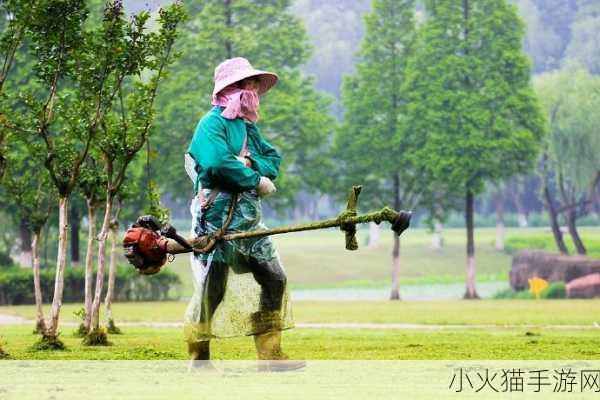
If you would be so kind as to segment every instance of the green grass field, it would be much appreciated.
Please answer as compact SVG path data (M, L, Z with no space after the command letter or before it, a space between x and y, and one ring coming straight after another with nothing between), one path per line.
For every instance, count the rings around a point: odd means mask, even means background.
M488 300L482 301L418 302L295 302L294 312L296 323L378 323L425 324L407 329L359 329L297 328L285 333L285 347L290 356L309 359L594 359L600 359L600 329L593 324L600 323L600 300L542 300L538 301L516 300ZM0 326L0 339L5 350L15 359L185 359L185 345L181 328L123 326L124 335L110 335L113 346L94 348L82 346L81 339L71 336L75 326L62 326L62 337L69 349L59 352L34 352L29 349L36 339L29 325ZM118 321L181 321L185 302L164 302L160 303L123 303L115 305L114 312ZM215 340L214 355L217 359L251 359L255 357L251 338ZM0 307L0 313L33 317L32 306ZM79 305L64 305L63 320L76 321L72 313Z
M284 334L284 349L292 358L343 360L410 359L583 359L600 360L600 336L597 330L562 330L501 329L487 330L483 329L453 330L367 330L301 329L297 328ZM34 352L29 349L36 338L31 332L31 328L22 326L2 327L2 338L5 350L15 359L184 359L186 355L182 331L174 328L126 328L124 335L110 336L113 345L106 347L86 347L81 344L81 339L72 337L65 328L61 337L67 345L67 350ZM255 354L252 339L244 337L214 341L213 354L214 359L255 359Z
M300 301L293 303L293 311L296 322L303 323L393 323L416 324L461 325L587 325L600 324L600 299L590 300L505 300L461 301L359 301L329 302ZM149 303L117 303L112 307L116 321L139 322L143 321L166 322L181 322L187 302L151 302ZM0 314L6 314L32 318L35 314L34 306L0 306ZM62 310L60 320L74 322L79 320L72 314L83 306L79 304L64 304ZM44 312L49 313L49 305Z

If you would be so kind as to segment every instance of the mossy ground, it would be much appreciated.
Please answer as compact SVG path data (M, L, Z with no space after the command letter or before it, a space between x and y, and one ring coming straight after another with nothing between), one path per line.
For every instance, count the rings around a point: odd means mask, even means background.
M82 344L85 346L111 346L112 344L108 339L108 335L105 328L99 327L101 328L94 329L83 337Z
M58 335L54 336L50 336L43 334L33 342L29 348L29 351L34 352L43 352L48 351L53 352L66 350L66 346L64 342L60 339Z
M112 318L108 320L108 325L107 323L106 331L108 334L117 335L121 334L123 333L119 327L117 326L116 325L114 319L113 320Z
M0 347L0 359L6 359L10 358L10 355L3 350L1 345Z

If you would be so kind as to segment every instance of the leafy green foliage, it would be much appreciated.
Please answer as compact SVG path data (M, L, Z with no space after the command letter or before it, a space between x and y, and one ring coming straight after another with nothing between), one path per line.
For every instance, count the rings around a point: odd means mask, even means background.
M521 48L523 27L514 7L506 1L472 0L465 2L445 1L429 3L429 16L421 30L415 55L409 62L405 90L409 95L408 111L412 133L423 138L423 144L416 156L438 181L443 182L450 188L462 192L467 189L479 192L486 181L498 181L531 168L544 130L544 120L529 82L529 64Z
M28 27L31 20L28 15L31 2L27 0L8 0L0 2L0 28L2 33L0 35L0 60L2 63L2 67L0 71L0 178L2 178L7 164L6 155L8 150L6 147L11 131L7 127L11 126L9 107L8 108L10 95L6 93L4 85L15 64L16 54L23 42Z
M88 205L96 207L105 199L107 182L106 174L99 164L98 158L101 156L96 152L92 150L84 162L79 181L79 190L88 203Z
M530 84L529 63L521 48L524 30L515 8L506 0L465 0L461 2L448 0L438 1L425 1L428 17L419 32L415 54L408 62L406 82L403 89L408 93L407 117L410 134L418 138L423 145L413 151L419 170L428 171L428 177L445 189L442 193L453 193L465 195L465 217L467 229L467 285L466 298L478 298L475 287L474 238L473 220L475 195L482 192L486 183L498 183L512 176L531 170L544 130L544 120Z
M38 159L32 156L30 149L34 149L36 144L27 144L20 142L14 141L9 144L10 151L6 154L8 163L6 173L0 191L0 202L6 211L13 211L12 215L15 225L19 220L24 220L31 231L39 234L49 217L51 208L56 202L56 192L51 185L50 176ZM33 175L37 178L32 179Z
M133 17L132 23L127 29L127 36L132 39L122 51L124 68L123 79L119 82L118 93L119 102L107 114L102 129L103 134L97 144L101 154L107 179L107 191L106 196L112 198L120 192L129 165L148 139L154 117L154 104L159 84L165 76L167 66L174 61L173 45L177 37L177 28L184 15L182 6L177 4L166 9L160 8L158 16L159 31L148 31L146 26L151 15L143 12Z
M170 210L161 204L161 198L158 186L154 181L150 181L147 189L148 203L148 207L144 211L145 214L154 216L159 220L161 224L168 223L170 215Z
M563 282L552 282L547 288L543 290L540 296L545 299L562 299L566 298L566 284Z
M494 294L493 299L514 300L535 300L535 295L526 290L520 291L516 291L511 288L508 288L497 292Z
M538 76L535 81L535 87L547 117L550 133L545 146L550 168L553 172L554 180L565 186L568 192L572 192L575 199L587 195L591 186L600 172L600 136L597 129L600 124L600 115L597 111L600 106L600 78L592 75L584 69L574 64L570 64L560 70Z
M406 93L401 90L405 77L406 62L412 51L415 34L415 25L414 21L415 5L413 0L402 1L376 0L373 4L373 11L365 17L366 33L358 55L360 60L356 68L356 74L345 79L343 90L343 96L345 109L344 122L336 132L334 152L340 161L340 175L338 191L358 183L362 184L371 201L366 204L370 208L383 203L396 204L398 195L404 207L412 208L415 204L415 197L422 189L419 175L413 165L412 152L417 144L407 136L403 107L406 102ZM401 192L397 193L398 189L393 183L399 181Z
M551 282L540 294L540 299L562 299L566 298L566 286L564 282ZM526 290L518 291L509 288L504 290L500 291L494 295L494 299L505 299L533 300L537 300L534 294Z

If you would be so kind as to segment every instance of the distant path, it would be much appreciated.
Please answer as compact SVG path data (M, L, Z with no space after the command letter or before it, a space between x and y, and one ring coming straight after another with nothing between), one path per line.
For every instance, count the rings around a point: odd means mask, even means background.
M300 328L317 329L344 329L348 330L361 329L400 330L450 330L473 329L538 329L542 328L547 329L562 329L566 330L573 329L600 329L600 325L596 323L588 325L509 325L475 324L467 325L449 324L445 325L437 324L417 324L395 323L360 323L345 322L341 323L297 323L296 327ZM162 328L182 328L184 323L175 321L171 322L137 321L117 323L122 327L139 327ZM34 320L12 315L0 314L0 325L34 325ZM78 323L70 321L60 323L64 326L76 326Z
M0 325L8 325L27 324L32 323L32 320L27 319L19 316L12 315L0 314Z

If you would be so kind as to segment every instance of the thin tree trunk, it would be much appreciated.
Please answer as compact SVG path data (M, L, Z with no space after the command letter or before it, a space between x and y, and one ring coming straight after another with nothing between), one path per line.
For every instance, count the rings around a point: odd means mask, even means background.
M400 291L399 293L400 285L399 281L400 273L400 240L399 236L394 233L393 235L394 239L394 245L392 253L392 284L390 296L390 300L400 300ZM394 206L396 210L400 210L400 184L399 177L396 172L393 177L394 197Z
M92 282L93 268L94 246L94 242L96 239L96 206L93 200L89 199L87 200L88 216L88 233L85 266L85 308L84 327L86 331L89 331L91 326L92 304L92 289L93 291Z
M110 225L110 234L111 248L110 257L109 272L107 290L105 301L106 314L107 326L111 327L114 326L114 320L112 314L112 301L114 297L114 291L116 268L116 261L117 251L116 240L118 232L118 222L115 220L113 220Z
M36 332L41 333L45 332L46 328L43 313L43 304L40 280L40 260L39 247L40 231L33 232L32 244L33 264L34 295L36 307Z
M558 174L558 185L564 206L572 205L566 209L565 213L568 229L578 254L584 255L586 254L586 250L577 230L576 223L577 214L576 203L576 198L574 194L574 190L568 191L568 187L563 178L562 174Z
M544 197L546 208L548 212L551 224L551 227L553 234L555 242L559 251L564 254L568 254L568 250L564 241L563 235L560 229L560 226L558 222L557 213L548 187L544 182Z
M466 281L466 291L464 297L466 299L478 299L479 297L476 290L475 283L476 268L475 259L474 232L474 193L469 189L467 189L466 197L465 218L467 233L467 243L466 250L467 254Z
M495 205L496 211L496 241L495 246L496 250L500 251L504 251L505 228L504 219L504 200L502 196L498 193L496 197Z
M105 254L106 240L108 235L113 200L109 194L107 197L105 211L101 230L98 236L98 248L97 269L94 298L92 306L92 324L91 329L95 330L99 328L99 317L101 301L101 296L103 288L103 283L106 263Z
M48 267L48 237L50 234L50 229L47 224L46 227L46 232L43 236L44 240L44 250L43 263L44 261L43 267L46 268Z
M380 234L381 232L380 225L375 223L376 222L370 222L369 225L368 247L368 248L373 249L377 248L379 246L380 242Z
M581 255L586 255L587 251L581 238L578 232L576 224L576 209L572 208L566 211L566 216L567 224L569 232L575 246L577 253Z
M72 202L70 211L71 213L70 218L71 226L71 237L70 235L71 243L70 249L71 253L71 266L78 266L80 262L80 243L79 239L80 219L78 209Z
M20 247L19 264L23 267L32 267L32 242L31 231L25 219L21 219L19 229L21 242Z
M436 250L441 250L443 247L443 225L439 220L435 220L434 225L434 231L432 237L432 248Z
M528 223L527 214L520 212L517 215L517 216L519 227L524 228L528 227Z
M67 243L68 237L67 233L68 225L68 198L64 197L59 197L59 226L58 249L54 292L50 324L46 336L53 339L57 337L59 317L62 304L64 284L64 273L67 255Z
M600 185L596 183L596 187L593 188L591 197L592 203L591 202L592 207L595 211L596 215L600 217Z

